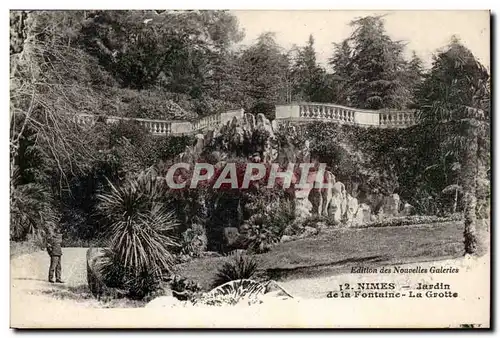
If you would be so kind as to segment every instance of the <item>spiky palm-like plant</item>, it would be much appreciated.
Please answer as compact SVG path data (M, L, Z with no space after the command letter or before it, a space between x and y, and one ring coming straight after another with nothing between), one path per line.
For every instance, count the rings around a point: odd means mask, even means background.
M226 262L220 267L212 284L214 288L218 286L234 280L250 279L256 274L258 265L256 260L250 256L237 255L230 261Z
M474 254L477 250L476 217L478 171L481 156L488 155L490 126L489 116L490 104L490 77L486 68L475 58L473 54L454 37L448 47L434 58L433 66L417 92L420 120L430 132L434 133L436 140L441 139L441 147L443 151L448 151L457 159L461 166L459 183L463 190L464 206L464 241L466 254Z
M151 279L160 278L163 273L170 270L173 263L172 249L178 246L174 231L178 225L177 221L172 212L167 211L163 202L163 197L165 192L163 182L150 175L142 175L138 179L130 181L120 187L116 187L111 184L111 193L99 195L99 208L101 212L110 222L107 234L110 244L110 249L113 254L109 264L104 264L103 269L104 275L113 276L114 281L118 281L123 278L122 282L131 289L143 287L148 290L148 285L153 285ZM133 292L140 295L140 292Z

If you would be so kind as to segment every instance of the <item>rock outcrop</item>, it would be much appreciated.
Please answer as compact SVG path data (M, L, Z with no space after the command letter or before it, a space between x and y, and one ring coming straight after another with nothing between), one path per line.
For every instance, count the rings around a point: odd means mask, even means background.
M347 222L348 225L353 225L353 222L358 212L359 206L357 198L353 197L349 194L347 196L346 207L345 218Z
M411 204L407 203L405 203L403 207L403 209L401 213L402 216L409 216L414 214L414 209L415 209Z
M318 172L310 172L308 178L307 183L311 185L310 192L308 198L312 205L312 214L326 216L330 215L330 208L334 194L335 176L331 172L326 170L322 178L318 176ZM320 188L315 185L318 184L324 184L327 188Z
M345 186L342 182L337 182L333 185L332 192L333 196L329 206L328 215L333 216L334 222L341 222L344 218L347 208L347 195L346 191Z
M378 216L379 220L395 217L399 216L400 202L400 198L398 194L392 194L392 195L385 197L382 206L378 212Z

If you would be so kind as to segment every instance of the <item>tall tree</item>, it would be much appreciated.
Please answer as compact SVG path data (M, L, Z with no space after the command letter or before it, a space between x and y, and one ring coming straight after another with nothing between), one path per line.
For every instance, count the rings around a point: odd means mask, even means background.
M72 115L84 112L94 112L98 110L102 96L98 89L100 85L107 83L114 84L108 73L96 64L96 59L90 56L80 49L76 43L76 37L86 13L79 11L33 11L27 12L13 11L10 18L20 18L19 34L12 34L11 49L11 134L12 166L18 156L19 144L29 131L37 141L37 150L43 153L43 157L57 173L61 187L68 175L80 171L85 171L90 160L95 158L95 153L71 119Z
M478 168L485 168L484 163L489 163L489 143L490 127L489 123L490 105L490 91L488 71L455 36L446 49L437 54L434 59L431 71L426 77L417 93L421 121L437 135L443 135L442 151L452 153L460 164L460 183L463 190L465 207L464 236L465 252L472 255L477 251L476 215L478 178L486 174Z
M405 77L407 81L407 85L409 89L412 94L412 98L408 105L412 109L415 105L415 101L414 94L419 86L420 86L423 80L424 71L422 59L413 50L411 60L408 62L406 70L406 75Z
M347 39L338 44L334 44L335 47L333 56L329 59L329 64L333 69L333 75L332 79L333 83L332 94L334 102L339 104L350 105L351 101L352 90L353 90L350 78L353 73L353 64L351 60L352 56L352 50L349 44L349 40Z
M240 60L241 73L246 99L245 109L255 113L264 113L272 116L275 104L286 101L286 86L288 70L288 58L283 52L281 47L276 43L274 33L269 32L261 34L258 38L256 43L243 51Z
M372 109L391 108L400 109L406 106L410 97L410 93L404 81L404 71L406 67L406 63L403 57L404 44L399 41L393 41L386 33L382 16L368 16L351 21L350 25L355 28L350 38L352 45L352 72L350 81L353 89L352 98L352 104L357 107Z
M323 102L328 98L325 98L326 86L326 73L318 64L316 58L316 53L314 47L314 39L312 35L310 35L306 45L302 48L298 49L297 57L292 69L292 75L294 78L295 89L294 87L294 97L299 100L317 102Z

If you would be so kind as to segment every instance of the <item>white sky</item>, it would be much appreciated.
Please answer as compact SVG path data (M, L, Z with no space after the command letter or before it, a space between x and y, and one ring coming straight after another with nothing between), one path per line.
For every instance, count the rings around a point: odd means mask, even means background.
M459 36L461 40L488 69L490 60L490 27L488 11L385 11L359 11L323 10L307 11L303 10L261 11L232 11L238 19L241 28L245 30L245 37L241 44L251 45L261 33L268 31L275 32L277 41L281 46L288 49L294 44L304 46L310 33L314 35L317 60L325 66L333 51L333 42L340 42L351 34L352 28L348 25L350 21L357 17L375 14L387 14L385 18L385 26L388 33L393 39L407 41L406 53L409 57L413 49L424 61L426 66L430 66L432 55L437 49L446 46L453 34Z

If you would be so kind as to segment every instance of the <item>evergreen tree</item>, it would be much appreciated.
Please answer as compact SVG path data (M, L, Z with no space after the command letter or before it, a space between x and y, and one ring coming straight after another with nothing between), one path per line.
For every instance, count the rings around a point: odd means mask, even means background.
M352 85L350 78L353 73L353 64L351 60L352 52L348 38L339 44L334 44L335 48L333 56L329 59L329 64L333 69L333 75L332 80L333 84L332 89L333 102L344 105L350 105L352 90Z
M406 73L407 84L409 89L412 94L412 99L410 103L409 101L408 108L415 108L415 101L414 94L423 81L424 75L423 61L418 56L413 50L411 59L407 66Z
M352 73L349 80L353 90L351 103L354 107L373 109L390 108L399 109L406 107L410 98L410 92L404 80L406 63L403 57L404 44L399 41L393 41L386 33L383 18L379 16L369 16L354 20L350 24L355 28L350 38L353 47L352 54Z
M294 99L299 101L320 102L327 102L328 98L324 96L327 94L326 73L318 64L316 58L316 53L314 47L314 39L312 35L310 35L306 46L297 50L297 56L294 64L292 68L292 75L294 79Z
M281 47L276 43L274 33L269 32L260 35L257 40L257 43L244 50L240 59L241 75L241 79L243 83L243 88L246 98L245 110L255 113L264 113L273 118L274 110L274 105L286 101L286 86L288 70L288 58L282 51Z

